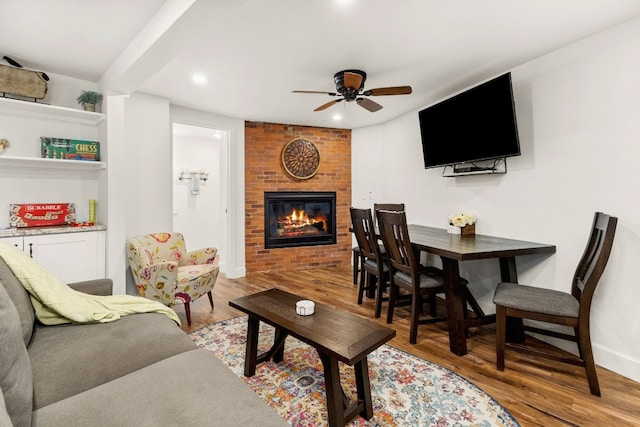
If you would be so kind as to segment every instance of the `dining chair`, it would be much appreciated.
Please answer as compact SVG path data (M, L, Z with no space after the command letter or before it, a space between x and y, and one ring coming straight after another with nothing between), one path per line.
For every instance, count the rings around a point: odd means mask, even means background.
M360 247L356 245L352 248L353 268L353 283L354 285L358 284L358 277L364 275L364 271L362 267L362 263L364 262L364 258L361 256ZM359 280L364 280L363 278Z
M363 264L366 258L362 256L359 245L352 248L353 266L353 283L354 285L361 283L365 280L365 270L364 272ZM404 210L405 206L404 203L374 203L374 212L380 209L396 211ZM384 247L380 245L382 251L384 252ZM386 292L383 288L383 293ZM375 220L375 214L374 217Z
M387 323L392 323L395 308L400 295L400 290L405 290L410 296L411 314L409 342L414 345L417 340L417 332L418 324L432 323L446 320L446 317L437 317L436 308L436 294L445 292L444 280L441 270L434 267L421 268L411 243L406 218L405 211L394 211L378 210L376 213L380 236L383 242L390 266L390 280L389 301L387 315ZM431 318L420 318L424 296L429 297Z
M394 211L405 211L405 204L403 203L374 203L374 217L376 212L379 210ZM377 222L377 218L373 218L376 220Z
M350 208L353 230L360 250L360 254L363 260L362 266L364 274L364 278L359 283L357 304L362 304L364 291L371 291L371 294L375 295L375 318L380 317L384 289L386 289L389 275L389 269L388 264L384 259L377 236L373 220L371 209L364 209Z
M578 264L572 279L571 293L560 291L505 282L498 284L493 300L496 305L496 339L497 369L503 372L506 347L521 353L529 354L584 367L591 394L600 396L600 390L592 352L590 337L590 309L595 289L607 264L612 247L617 223L617 218L596 211L585 250ZM572 327L575 334L569 334L539 327L525 325L524 330L539 334L576 342L578 347L578 355L562 355L520 343L505 343L507 318L527 319L547 323Z

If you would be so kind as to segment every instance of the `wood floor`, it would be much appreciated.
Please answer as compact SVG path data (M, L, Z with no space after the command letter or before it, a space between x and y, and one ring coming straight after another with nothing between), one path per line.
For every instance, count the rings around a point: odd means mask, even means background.
M491 325L470 329L468 341L468 354L460 358L449 351L446 323L419 326L417 345L408 344L409 312L404 308L398 308L391 327L397 330L397 335L389 344L450 369L472 382L489 394L510 412L522 426L640 426L640 384L603 368L597 367L602 397L592 397L582 368L550 361L521 356L507 351L505 372L498 372L495 367L495 328ZM362 305L356 305L357 287L352 284L352 271L350 267L339 267L252 274L240 279L219 278L213 292L215 307L212 312L207 297L192 303L192 327L187 327L184 309L179 306L175 308L183 323L183 329L188 332L215 322L242 315L227 304L230 299L272 288L279 288L312 300L373 319L374 303L366 298ZM386 325L383 315L378 321Z

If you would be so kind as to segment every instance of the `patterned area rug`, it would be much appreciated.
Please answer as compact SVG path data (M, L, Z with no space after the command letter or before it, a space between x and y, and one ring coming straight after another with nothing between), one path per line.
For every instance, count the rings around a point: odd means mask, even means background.
M473 384L451 371L388 345L383 345L368 356L368 362L374 412L373 418L367 421L357 415L347 426L519 426L518 422L492 398ZM191 337L198 346L212 352L226 364L235 374L243 378L248 385L293 426L309 426L318 427L327 425L323 367L315 349L292 337L288 337L285 343L284 361L278 364L269 362L258 365L256 375L250 378L243 377L247 322L246 315L204 327L191 333ZM350 366L339 363L341 380L345 394L353 400L356 392L353 370ZM262 322L259 337L259 353L268 350L273 342L274 329Z

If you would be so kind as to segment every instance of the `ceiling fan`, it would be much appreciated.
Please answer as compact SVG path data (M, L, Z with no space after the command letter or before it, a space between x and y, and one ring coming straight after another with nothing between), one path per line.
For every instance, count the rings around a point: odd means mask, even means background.
M366 97L372 96L395 95L400 95L411 94L412 90L411 86L405 86L387 87L364 90L364 85L367 76L365 72L360 70L345 70L337 72L334 76L334 80L336 85L336 92L311 91L295 90L291 92L296 93L313 93L326 94L332 96L341 97L317 107L314 111L320 111L344 100L350 102L354 101L359 105L369 111L374 112L384 108L380 105Z

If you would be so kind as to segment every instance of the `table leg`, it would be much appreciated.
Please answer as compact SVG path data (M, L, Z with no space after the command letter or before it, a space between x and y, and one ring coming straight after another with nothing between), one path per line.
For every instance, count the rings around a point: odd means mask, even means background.
M288 334L280 328L276 328L274 340L273 355L273 361L277 363L282 362L284 353L284 342Z
M519 318L507 317L506 322L506 341L511 342L523 342L525 339L523 320ZM518 283L516 264L515 257L499 258L501 277L502 282Z
M457 260L442 257L443 271L445 287L449 337L450 347L450 351L457 355L461 356L467 354L465 318L464 314L466 310L465 303L465 292L464 285L461 284L459 272L459 264Z
M346 422L344 414L343 393L340 382L338 363L337 359L331 357L323 354L319 354L322 362L324 371L327 406L328 414L328 423L330 427L337 426L344 426Z
M244 375L247 377L251 377L255 374L257 361L259 321L259 319L249 316L248 321L247 336Z
M366 356L365 358L355 364L354 367L357 390L358 401L361 401L364 405L360 415L367 420L373 416L373 410L370 385L368 371L368 364Z

